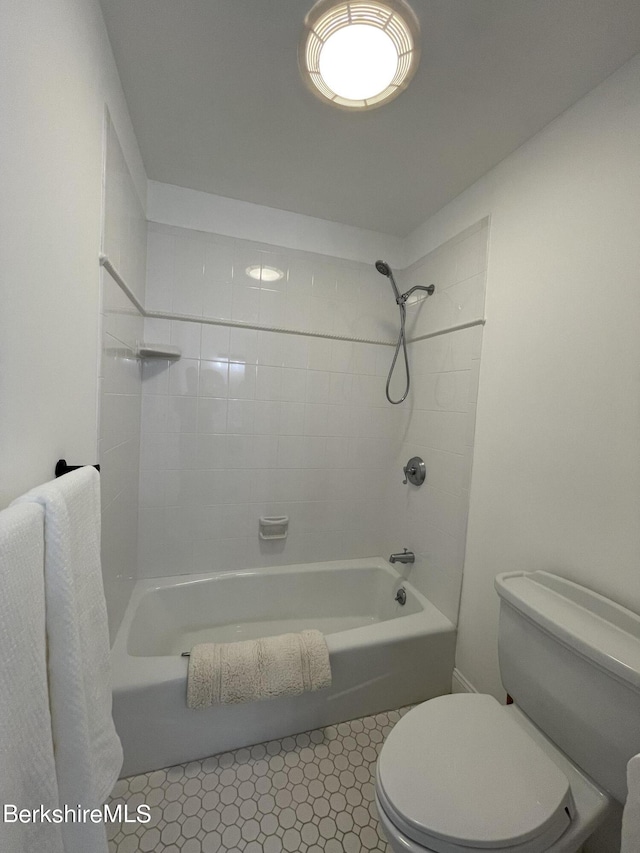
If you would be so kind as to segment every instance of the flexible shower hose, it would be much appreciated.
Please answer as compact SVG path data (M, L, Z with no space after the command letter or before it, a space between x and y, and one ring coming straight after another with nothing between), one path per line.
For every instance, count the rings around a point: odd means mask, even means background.
M407 398L410 387L410 371L406 343L405 331L406 315L405 305L399 302L400 318L401 323L399 336L386 384L386 395L387 399L391 404L396 405L400 404ZM402 345L405 364L406 376L406 390L400 399L396 400L392 399L390 395L390 384L397 360L401 345Z

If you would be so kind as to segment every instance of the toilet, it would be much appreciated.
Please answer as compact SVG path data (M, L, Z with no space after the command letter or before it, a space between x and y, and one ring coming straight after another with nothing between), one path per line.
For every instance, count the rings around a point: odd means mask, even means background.
M500 600L498 648L502 681L514 704L502 706L492 696L469 693L441 696L413 708L394 727L381 749L376 772L376 802L382 827L395 853L464 853L496 851L503 853L576 853L605 818L616 800L623 804L626 797L626 765L631 756L640 752L640 617L601 596L567 580L545 572L499 574L495 581Z

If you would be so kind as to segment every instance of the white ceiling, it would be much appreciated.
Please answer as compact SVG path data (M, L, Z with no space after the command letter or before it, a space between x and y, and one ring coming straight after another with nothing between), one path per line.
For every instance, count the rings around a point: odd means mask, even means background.
M640 0L411 0L422 26L422 61L408 91L376 111L345 113L317 100L304 86L297 70L297 46L309 0L100 0L148 175L154 180L397 235L407 234L640 50Z

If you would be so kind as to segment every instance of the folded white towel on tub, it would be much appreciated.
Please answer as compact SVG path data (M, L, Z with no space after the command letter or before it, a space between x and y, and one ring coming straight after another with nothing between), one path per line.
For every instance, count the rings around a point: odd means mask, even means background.
M187 689L187 704L190 709L201 709L216 704L234 704L286 695L297 695L331 686L331 671L327 646L323 634L316 630L307 630L300 633L291 633L254 640L220 644L212 643L195 645L190 652Z

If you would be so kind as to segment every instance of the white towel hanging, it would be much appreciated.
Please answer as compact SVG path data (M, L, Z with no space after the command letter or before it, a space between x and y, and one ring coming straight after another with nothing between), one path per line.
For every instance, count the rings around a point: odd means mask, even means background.
M0 512L0 689L0 796L3 804L12 804L19 808L38 809L40 805L56 809L59 805L49 702L46 656L44 576L44 516L42 507L32 504L11 507ZM22 853L40 850L49 853L63 853L61 827L40 823L6 823L0 819L0 850L4 853Z
M110 647L100 559L100 483L98 471L89 466L75 470L24 495L14 504L37 504L45 509L45 589L50 705L60 803L87 808L99 808L109 796L122 766L122 750L111 715ZM65 853L107 853L107 843L103 824L65 823L62 827Z

